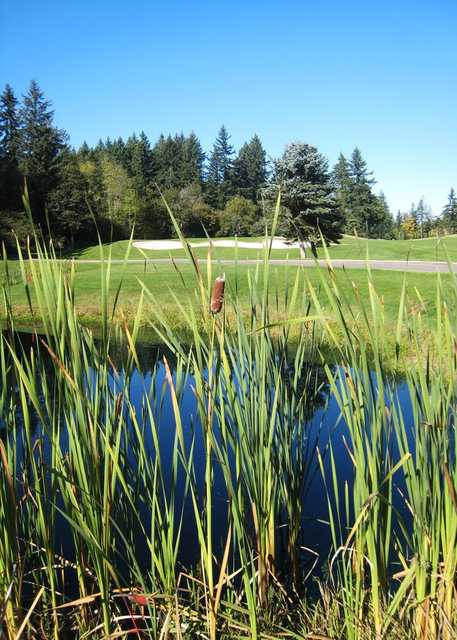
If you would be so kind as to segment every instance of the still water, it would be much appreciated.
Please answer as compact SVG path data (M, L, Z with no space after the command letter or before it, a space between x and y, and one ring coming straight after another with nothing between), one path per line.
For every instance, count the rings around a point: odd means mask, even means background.
M172 354L160 346L144 342L136 344L139 363L128 376L128 394L137 416L143 416L146 423L150 420L144 413L145 393L153 399L154 419L158 427L161 454L166 476L172 469L171 460L175 442L175 419L163 359L165 354L172 370L176 364ZM319 449L324 459L324 468L329 471L328 452L331 444L338 474L338 483L342 488L346 482L350 494L354 469L348 450L349 434L335 397L331 394L324 371L316 367L315 378L319 382L316 391L310 396L307 408L306 436L314 453ZM312 476L303 496L304 505L300 543L303 549L311 549L313 554L318 554L322 563L327 559L330 548L330 536L327 501L322 475L317 463L317 455L311 455L314 461ZM205 460L202 431L198 416L197 403L192 376L188 375L179 395L180 410L187 448L194 442L194 467L197 485L203 488ZM177 478L175 494L176 508L184 511L181 549L179 559L183 566L192 566L199 558L197 537L191 501L182 502L185 491L185 477L181 476ZM214 540L216 551L223 548L227 524L227 496L221 468L215 463L213 483ZM112 376L113 390L124 385L124 365L128 353L126 345L120 343L112 346L111 356L113 367L118 372ZM395 391L396 401L400 405L406 424L412 424L412 412L408 386L400 381L396 383ZM70 557L72 553L65 521L61 518L59 539L55 542L65 556ZM36 346L36 337L26 333L16 334L16 339L26 355L32 346ZM144 424L145 447L153 458L155 449L150 429ZM394 492L395 506L407 521L408 516L398 490ZM39 421L35 415L35 437L39 438L41 431ZM150 516L146 503L140 511L146 522ZM5 438L4 416L0 416L0 434ZM134 455L127 458L127 464L136 465L136 459ZM64 431L61 444L63 451L68 445ZM125 418L129 430L133 427L127 414ZM52 376L52 365L49 370Z

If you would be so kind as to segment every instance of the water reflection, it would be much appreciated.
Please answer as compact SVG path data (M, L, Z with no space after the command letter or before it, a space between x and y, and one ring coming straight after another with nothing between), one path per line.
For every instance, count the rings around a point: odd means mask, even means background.
M173 374L177 390L186 448L193 447L193 461L196 486L203 487L205 462L205 450L191 373L177 371L178 364L172 352L162 345L140 342L136 344L137 364L126 369L130 351L126 341L113 341L110 348L111 378L113 397L120 393L128 397L130 409L123 414L129 438L134 441L132 412L140 426L145 450L153 461L157 455L157 446L150 420L155 422L159 439L160 455L163 461L164 487L173 487L177 511L184 510L182 538L185 542L180 549L180 561L187 566L198 558L198 544L191 502L182 503L185 492L185 478L183 470L173 479L173 466L171 462L175 447L175 418L163 360L165 356ZM284 364L283 381L294 397L296 405L302 403L304 424L296 426L293 415L288 417L292 428L296 429L294 456L304 448L312 464L306 471L306 477L297 479L292 474L288 481L291 487L295 484L307 506L303 511L299 543L302 548L311 548L324 559L330 546L327 506L321 474L317 462L317 448L323 457L325 471L329 471L327 452L331 442L339 482L343 486L346 482L350 493L354 470L347 446L349 435L335 398L330 391L324 368L314 363L305 363L301 372L294 371L292 365ZM19 430L24 420L18 399L18 383L11 360L11 354L5 349L5 369L1 382L0 436L4 441L12 432L6 427L14 423ZM34 353L45 373L47 393L52 395L57 381L55 363L39 336L29 333L6 334L19 360L26 366ZM221 469L215 464L213 479L214 499L214 537L221 548L225 540L228 508L226 487ZM408 386L397 384L396 393L407 423L412 423ZM136 497L138 509L147 531L150 515L150 495L141 493ZM134 470L140 459L134 445L126 448L126 477L135 478ZM37 412L29 400L31 431L34 437L43 436ZM66 526L63 520L59 543L67 554L72 555L64 531ZM68 444L64 431L61 437L62 450L64 454ZM132 536L139 535L138 523L132 522ZM39 389L39 397L44 407L44 391ZM146 399L150 400L149 406L153 407L152 415L148 413ZM398 498L398 509L404 509L404 502ZM90 395L91 380L87 380ZM16 413L13 421L11 413L14 409ZM51 454L47 441L47 456ZM97 375L95 370L91 370L91 376Z

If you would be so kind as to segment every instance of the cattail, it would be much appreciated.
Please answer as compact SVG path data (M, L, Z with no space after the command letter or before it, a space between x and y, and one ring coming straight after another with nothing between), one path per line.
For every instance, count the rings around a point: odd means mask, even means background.
M215 281L213 287L211 297L211 303L210 308L212 313L215 314L219 313L222 307L223 302L224 298L225 278L225 274L222 276L218 276Z
M133 593L128 595L128 598L137 605L143 607L148 606L149 601L148 597L142 594Z

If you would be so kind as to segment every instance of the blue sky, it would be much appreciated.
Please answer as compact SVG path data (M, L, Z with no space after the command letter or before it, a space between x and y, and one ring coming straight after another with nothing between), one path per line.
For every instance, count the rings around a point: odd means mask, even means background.
M405 208L424 195L435 211L441 210L451 186L457 187L457 0L379 0L375 2L352 0L213 1L207 2L84 0L74 2L8 0L0 6L0 86L9 81L19 95L25 91L31 78L35 78L54 105L58 124L68 130L75 147L85 139L92 144L100 138L125 136L143 129L153 142L161 132L195 131L208 150L222 122L227 126L236 147L257 132L270 156L278 156L288 141L302 140L316 145L334 163L340 151L347 154L358 144L378 180L377 189L384 189L392 209Z

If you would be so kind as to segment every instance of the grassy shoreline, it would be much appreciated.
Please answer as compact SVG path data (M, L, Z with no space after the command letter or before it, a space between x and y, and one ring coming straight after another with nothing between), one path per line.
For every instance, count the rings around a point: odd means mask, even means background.
M450 314L457 308L457 302L452 294L453 275L375 271L346 271L339 268L330 273L327 268L270 267L269 312L272 334L278 336L290 319L289 300L292 288L298 283L298 293L294 311L296 317L317 312L316 304L311 301L310 290L316 290L321 312L343 342L344 336L340 331L338 318L323 284L337 286L346 306L348 324L368 345L371 339L361 311L370 297L370 289L374 286L379 298L385 336L384 345L385 357L394 371L402 373L418 356L413 346L403 347L402 362L397 359L397 328L400 305L404 303L404 313L411 318L420 318L423 356L427 355L429 348L433 353L434 331L437 322L436 293L438 283L451 292L447 304ZM140 265L110 265L109 270L109 286L106 293L107 309L103 310L99 294L107 265L74 265L72 291L75 312L80 323L91 330L95 336L100 335L107 310L113 327L137 327L139 337L146 342L158 343L163 340L151 326L158 307L170 326L185 341L192 341L182 309L198 311L199 295L195 283L195 274L191 265L154 265L145 267ZM258 277L258 287L263 286L260 267L225 266L226 286L225 314L227 330L236 325L236 317L240 313L247 324L252 313L252 299L249 281ZM44 329L42 313L37 303L32 282L27 282L30 273L25 262L25 281L16 282L8 288L9 310L0 303L0 322L4 323L8 313L17 330L39 331ZM339 356L338 348L326 338L323 330L320 347L325 358L337 364ZM63 263L57 263L57 271L65 278L70 278L70 269ZM300 322L289 328L291 340L300 333ZM201 260L200 265L203 279L207 279L207 263ZM215 261L211 266L211 277L219 274L220 268ZM141 300L143 291L147 291L148 300ZM401 303L403 286L405 290L405 300ZM32 303L32 310L28 301L28 295Z

